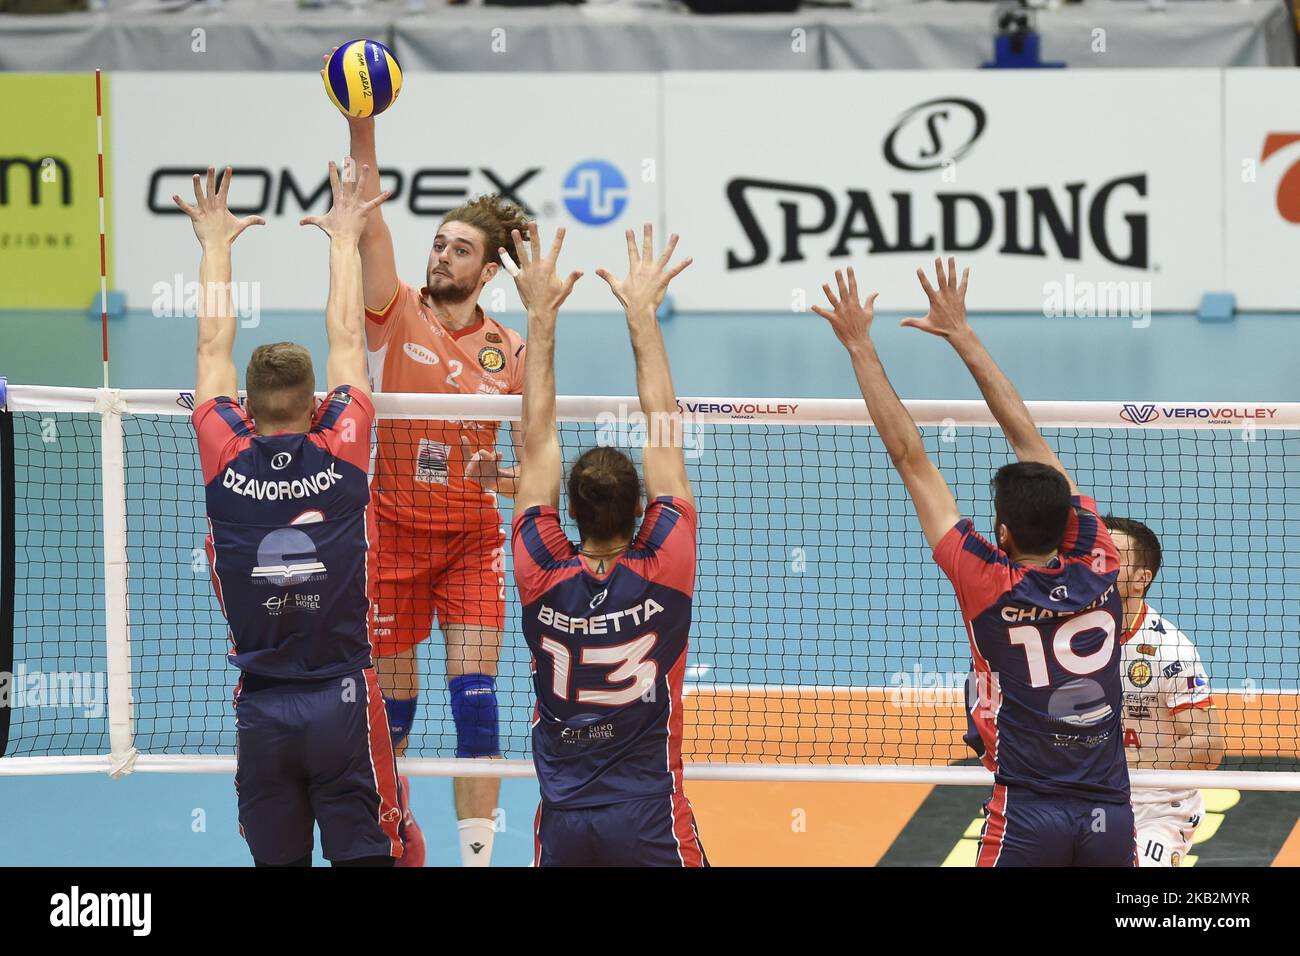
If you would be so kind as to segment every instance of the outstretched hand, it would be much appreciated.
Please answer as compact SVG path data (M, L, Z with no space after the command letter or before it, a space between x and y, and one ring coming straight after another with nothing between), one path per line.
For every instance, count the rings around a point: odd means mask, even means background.
M629 267L628 276L622 280L616 279L607 269L597 269L596 274L607 282L615 295L628 313L648 308L653 313L661 304L670 281L691 264L693 259L688 257L670 270L667 267L679 238L677 234L672 234L662 254L656 259L653 254L653 228L648 222L643 229L643 249L638 253L633 230L626 230Z
M391 196L391 191L385 191L367 201L364 197L364 186L370 174L370 168L366 163L357 168L349 161L344 170L355 170L355 175L341 180L337 166L332 160L329 164L329 175L333 199L330 210L323 216L307 216L300 219L300 225L316 225L334 239L358 239L364 229L368 214Z
M915 328L945 338L969 329L964 301L970 268L963 270L960 285L956 280L955 258L949 256L946 274L940 257L935 259L935 271L937 287L932 287L922 269L917 269L917 275L930 303L929 311L925 317L910 317L902 320L902 326Z
M536 220L528 223L529 242L526 247L519 229L512 230L511 234L515 251L513 263L504 246L497 249L503 265L512 276L525 308L553 316L569 295L583 272L574 270L565 280L561 280L556 272L556 266L565 235L564 227L557 229L550 251L544 258L541 254L539 232Z
M847 270L847 279L840 270L836 270L835 275L838 291L838 298L831 290L829 284L823 284L822 288L831 307L829 312L817 306L812 306L811 310L829 321L837 337L847 349L870 342L870 328L874 315L874 304L880 293L872 292L865 301L859 301L859 294L854 271L850 265Z
M493 492L497 490L501 478L517 478L518 469L504 466L502 453L493 448L474 450L467 437L461 435L462 454L465 463L464 477L478 484L486 491Z
M224 171L219 188L216 184L214 167L209 167L206 176L206 190L201 184L200 174L193 175L195 202L193 207L174 194L172 200L191 219L196 236L202 245L224 245L228 247L248 226L265 224L265 219L255 215L239 218L230 213L227 203L227 197L233 174L231 167L227 166Z

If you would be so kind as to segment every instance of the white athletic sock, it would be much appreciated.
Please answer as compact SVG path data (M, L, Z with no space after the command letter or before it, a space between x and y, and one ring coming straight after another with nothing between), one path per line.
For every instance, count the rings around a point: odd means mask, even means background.
M486 867L490 865L494 834L494 823L493 819L477 818L458 820L462 865L466 867Z

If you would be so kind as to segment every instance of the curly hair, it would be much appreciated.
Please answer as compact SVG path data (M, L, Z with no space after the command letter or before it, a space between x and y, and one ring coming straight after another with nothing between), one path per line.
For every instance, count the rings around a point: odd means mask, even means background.
M480 230L485 235L484 266L490 262L502 265L497 251L500 246L512 251L511 231L518 228L525 237L529 220L521 207L494 193L479 196L448 212L442 221L444 225L452 221L463 222Z

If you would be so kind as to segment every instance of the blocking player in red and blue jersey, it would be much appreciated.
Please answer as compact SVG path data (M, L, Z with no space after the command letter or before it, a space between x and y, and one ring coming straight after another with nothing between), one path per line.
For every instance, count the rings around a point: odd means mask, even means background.
M173 199L190 216L203 248L197 378L193 422L197 435L210 531L206 546L216 595L229 624L230 662L242 672L235 691L239 824L257 866L311 866L314 825L320 824L323 854L336 866L391 866L402 850L395 763L381 695L372 665L367 588L368 463L373 416L366 373L358 239L367 213L386 197L363 201L359 185L369 169L346 185L330 163L334 202L328 215L303 219L330 235L330 292L326 311L329 396L313 410L315 376L308 350L288 342L255 349L247 371L248 411L239 406L232 349L236 326L230 295L230 247L237 235L259 218L235 219L226 206L231 174L228 167L218 190L210 168L205 192L195 175L195 206Z
M529 223L531 256L516 229L516 283L529 314L523 406L524 452L515 501L512 544L524 635L532 655L536 704L531 737L541 798L536 821L535 866L708 866L682 783L682 694L695 576L697 517L681 444L681 426L667 356L655 315L669 283L691 260L667 268L678 237L655 259L650 225L646 225L642 252L628 230L629 276L620 280L598 269L625 309L636 362L641 409L650 418L649 439L643 453L647 506L643 519L640 482L633 460L617 449L602 446L585 452L572 467L568 481L569 513L578 526L580 545L568 541L558 510L562 461L555 419L554 341L556 314L581 273L562 281L554 272L564 233L560 229L548 256L542 257L535 223Z
M936 258L936 288L917 270L930 305L928 315L901 323L947 339L968 367L1019 461L1000 467L993 478L996 545L977 534L970 519L961 517L946 481L929 458L916 425L890 385L869 334L876 293L860 303L854 272L836 273L838 296L824 285L832 311L817 308L849 352L871 418L911 496L933 556L954 587L969 638L977 693L968 696L971 742L996 780L978 850L979 866L1136 866L1134 825L1123 740L1120 660L1121 604L1118 588L1119 556L1092 498L1082 495L1035 426L1021 398L968 325L964 302L969 269L957 283L955 262L950 257L947 270Z

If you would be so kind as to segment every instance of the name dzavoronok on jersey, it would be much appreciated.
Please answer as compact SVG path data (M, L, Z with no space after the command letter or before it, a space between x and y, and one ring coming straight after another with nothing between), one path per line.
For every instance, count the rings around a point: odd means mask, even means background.
M342 478L332 463L328 468L306 478L287 481L261 480L243 475L230 468L226 469L223 478L223 486L230 489L236 494L260 500L288 500L309 497L329 489Z

